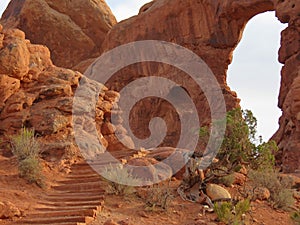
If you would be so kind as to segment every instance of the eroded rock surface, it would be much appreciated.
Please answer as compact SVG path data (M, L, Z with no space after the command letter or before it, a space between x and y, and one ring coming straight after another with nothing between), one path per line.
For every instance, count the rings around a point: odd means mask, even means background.
M97 85L103 86L96 103L92 106L96 113L88 118L83 115L73 115L76 120L76 126L79 126L79 131L89 133L94 126L99 135L100 141L104 147L120 150L125 148L116 138L115 142L107 141L108 137L114 137L116 131L126 137L122 128L118 126L115 130L110 123L111 110L119 95L117 92L111 91L101 84L91 81L78 72L54 66L50 58L50 51L44 46L31 44L29 40L25 39L25 33L17 29L8 29L4 31L0 31L0 36L2 36L0 54L0 135L11 135L16 133L23 127L34 128L35 132L39 139L43 144L43 154L50 160L59 160L67 152L77 151L76 143L74 139L74 133L72 120L72 111L75 92L80 84L80 80L84 80L87 85L85 90L88 94L84 95L90 97L90 91ZM80 101L79 107L83 113L85 109L90 110L88 102L90 100ZM89 139L84 141L88 143ZM103 129L104 135L101 134Z
M287 1L266 0L244 1L231 0L221 1L203 1L189 0L185 1L179 0L170 1L166 0L158 0L147 4L141 8L139 15L121 22L113 27L103 43L103 49L107 51L122 44L142 40L161 40L175 43L190 49L202 58L215 74L225 98L227 111L239 105L239 100L226 84L226 73L232 58L232 53L242 37L243 29L248 21L257 14L271 10L275 10L277 16L282 23L288 23L288 28L282 32L281 47L279 53L279 61L283 63L281 87L279 99L279 106L282 110L283 114L280 120L280 129L273 137L277 142L281 150L278 156L278 162L285 172L299 171L300 167L300 124L299 91L300 85L299 72L300 58L299 54L300 42L299 28L300 24L299 11L299 2L295 0ZM196 86L186 74L169 66L156 63L145 63L127 67L116 74L107 85L111 88L118 91L136 78L157 75L171 79L186 89L194 101L201 119L201 124L209 124L210 116L210 110L202 91ZM138 103L132 111L131 123L134 131L140 137L146 137L150 135L148 127L149 119L158 115L163 117L169 130L162 146L174 146L178 141L179 134L175 132L180 128L175 113L170 110L171 106L161 100L155 100L151 98ZM150 109L145 112L145 108Z
M7 27L20 27L32 42L45 44L50 47L55 65L74 67L83 72L101 53L130 42L142 40L159 40L171 42L185 47L197 54L206 62L216 77L225 99L227 110L239 106L239 100L234 92L227 86L226 77L228 66L232 60L232 54L240 40L246 23L255 15L274 9L280 21L289 25L282 33L281 47L279 53L279 61L283 64L279 104L283 112L279 122L280 128L273 137L279 145L280 151L277 156L278 162L285 172L299 172L300 168L300 94L300 75L299 71L300 61L299 51L300 45L300 6L298 0L213 0L157 0L149 3L142 7L138 15L114 25L116 21L103 1L88 1L84 4L72 1L44 0L40 1L26 0L19 1L13 0L1 19ZM30 45L24 38L24 33L17 30L8 30L6 34L0 33L0 45L2 54L0 54L1 89L0 93L3 97L0 102L2 124L2 132L10 127L19 127L22 121L38 125L39 132L58 132L68 123L70 115L69 106L76 82L81 75L75 72L53 67L49 57L49 51L44 47ZM172 80L185 89L194 101L199 115L201 125L209 124L211 112L204 93L188 75L174 67L153 62L130 65L116 73L106 84L112 90L119 91L136 78L152 76L161 76ZM151 97L137 103L131 112L130 123L133 133L139 138L146 138L150 135L149 122L153 117L162 117L166 122L167 134L161 146L175 147L180 137L180 123L178 114L169 103L163 100ZM110 124L101 125L107 143L118 143L116 136L111 135L120 124L115 127ZM59 115L55 126L46 124L36 111L41 109L50 119L52 114ZM67 103L59 104L66 109L61 114L55 107L48 111L46 105L57 103L57 96L63 97ZM40 94L48 103L35 106L35 114L31 114L28 106L39 103ZM35 90L34 85L27 82L32 80L43 84L47 88ZM104 114L111 116L108 109L112 104L109 102L101 105ZM73 81L60 78L59 73L71 74ZM183 105L181 113L188 113L189 108ZM21 59L17 61L14 55ZM131 146L130 140L125 140ZM29 95L26 90L31 90ZM125 133L124 129L118 129Z
M52 59L55 65L67 68L71 68L86 59L100 55L101 45L107 33L116 22L116 20L106 3L102 0L98 0L94 1L90 0L63 1L57 0L21 0L12 0L3 15L1 21L4 27L13 28L18 28L25 32L26 36L32 43L45 45L50 49Z
M278 161L282 163L282 167L285 172L300 172L300 13L300 5L298 1L294 0L288 1L278 1L276 5L276 14L280 21L284 23L288 23L288 27L281 33L281 47L279 51L279 61L284 64L281 73L281 84L279 98L279 106L283 112L279 122L280 127L273 138L279 143L280 151L277 156Z

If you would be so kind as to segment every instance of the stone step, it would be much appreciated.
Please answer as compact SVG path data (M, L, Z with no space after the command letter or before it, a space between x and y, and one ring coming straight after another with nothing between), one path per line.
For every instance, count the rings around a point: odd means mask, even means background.
M84 196L80 196L76 195L72 196L58 195L60 196L49 197L45 197L44 200L51 202L74 202L89 201L104 200L104 196L102 195L96 195Z
M81 223L75 222L61 222L57 223L53 223L50 225L86 225L86 224L85 222ZM22 222L15 222L14 225L24 225L24 223ZM45 225L41 223L39 224L37 223L36 225Z
M93 220L97 213L101 211L104 201L105 188L106 186L101 177L90 165L84 162L82 162L72 166L71 171L65 178L64 180L57 181L57 185L51 187L51 193L46 194L41 196L40 201L41 207L35 209L33 213L28 215L16 223L21 225L29 224L38 225L45 225L49 224L54 225L84 225ZM103 169L103 162L94 161L92 167Z
M52 210L51 209L47 211L45 209L45 211L33 213L28 215L28 217L33 218L38 218L57 217L64 217L77 216L81 216L88 217L86 216L92 217L96 216L97 212L96 210L92 209L70 210L60 210L56 209Z
M55 197L59 198L63 196L68 197L81 197L96 196L100 196L100 197L104 195L105 191L104 189L97 189L95 190L86 191L78 192L72 192L62 191L58 191L55 193L50 194L42 196L44 197L42 198L48 198L46 197L55 198Z
M65 223L67 222L84 223L86 222L86 218L83 216L64 216L62 217L51 217L41 218L43 217L30 218L22 220L22 223L25 224L45 224Z
M101 180L102 179L98 176L92 176L94 177L89 177L74 179L69 179L61 181L59 181L56 183L60 185L67 184L75 184L95 182L100 182Z
M73 174L75 173L69 174L67 175L66 179L70 180L72 179L76 180L77 179L90 178L97 177L101 179L101 175L97 174L99 173L93 172L95 173L85 174Z
M118 162L115 161L111 161L105 160L103 161L97 161L93 162L86 164L88 163L83 163L75 164L72 166L72 170L74 170L82 168L94 168L101 167L99 168L109 166L110 164L114 164ZM117 161L119 162L121 161Z
M88 190L93 188L96 189L102 189L104 186L103 182L98 180L98 181L93 182L79 183L73 183L61 185L53 186L52 187L53 190L63 191L66 190L79 190L77 191L84 190Z
M93 206L95 205L89 206L83 205L85 206L52 206L40 207L35 209L36 211L45 212L43 211L60 210L64 211L69 210L86 210L84 209L89 210L93 210L100 211L102 210L102 206L101 205ZM102 204L103 206L103 203Z
M39 203L46 206L59 207L66 207L66 208L70 206L98 206L102 204L103 200L99 200L95 201L96 200L92 201L88 201L72 202L50 202L52 203L46 202L41 202Z

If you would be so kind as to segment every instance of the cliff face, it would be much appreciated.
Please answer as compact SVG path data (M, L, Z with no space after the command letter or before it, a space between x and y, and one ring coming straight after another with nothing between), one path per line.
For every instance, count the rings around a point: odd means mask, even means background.
M50 160L60 160L64 155L78 153L75 140L72 119L76 119L76 126L80 127L80 132L88 132L96 121L97 123L96 128L100 138L100 142L109 149L116 149L120 150L124 149L123 145L117 140L114 134L118 129L112 126L110 122L112 104L119 98L119 94L104 87L99 94L99 98L95 107L95 114L92 120L82 115L72 115L72 109L74 100L73 98L80 81L84 79L90 89L92 89L101 84L96 84L78 72L67 69L54 66L50 58L50 51L44 46L31 44L29 40L25 39L25 34L21 30L15 29L6 29L4 32L0 24L0 129L0 135L12 135L19 131L22 127L33 128L43 145L43 155ZM86 108L86 100L79 103L80 108ZM122 131L122 127L119 127L119 132L122 137L126 139L126 135Z
M292 172L300 169L300 101L299 66L300 57L299 53L300 41L299 27L300 23L300 4L296 0L288 1L262 0L248 1L244 0L240 1L235 0L217 1L205 0L201 1L191 0L158 0L147 4L141 8L139 15L115 25L103 43L103 49L107 51L122 44L140 40L161 40L175 43L190 49L202 58L208 65L216 76L225 98L227 111L237 106L239 101L235 93L231 92L226 83L226 74L228 66L231 62L232 54L240 40L246 23L255 15L270 10L275 10L277 16L281 22L290 24L282 33L281 47L279 53L279 61L284 64L282 71L281 89L279 99L279 106L282 110L283 114L280 120L280 129L273 137L278 143L281 150L277 157L282 165L283 171ZM175 81L189 92L196 105L203 124L207 123L210 117L210 110L203 94L184 73L164 65L159 65L152 63L145 63L129 67L117 73L115 77L108 83L108 87L119 90L131 81L138 77L154 75L162 75ZM165 145L175 144L177 139L173 137L180 126L173 122L177 120L175 114L169 115L162 113L171 108L168 104L158 101L144 100L132 111L132 128L141 136L149 136L148 126L149 118L159 115L163 117L169 125L170 131L168 135L172 140L165 139ZM144 111L139 109L150 109L146 116Z
M279 106L282 110L279 129L272 138L278 142L280 149L277 158L285 172L294 172L300 169L300 71L300 57L299 53L300 43L300 5L297 0L164 0L150 2L141 8L139 15L116 24L115 20L104 1L70 1L43 0L39 1L27 0L12 0L1 21L7 27L19 27L33 43L45 44L50 50L55 65L71 68L75 66L83 72L92 62L94 58L120 45L139 40L160 40L175 43L191 50L205 61L216 77L225 99L227 110L237 107L240 101L227 85L226 76L228 66L231 62L233 52L242 37L243 30L247 22L255 15L274 9L280 21L289 25L282 33L281 47L279 53L279 61L284 64L281 75L281 86L279 98ZM0 35L1 58L0 63L1 106L1 132L5 133L18 128L27 123L43 134L56 134L69 129L71 98L82 74L53 66L47 48L29 44L22 32L10 29ZM119 91L136 78L152 76L161 76L172 80L185 89L193 100L198 111L201 125L210 123L211 113L205 95L192 78L182 71L171 66L152 62L145 62L129 66L117 72L106 84L109 89ZM159 116L165 120L168 130L162 146L176 146L180 136L180 123L177 113L167 101L150 97L137 103L131 112L130 123L134 134L141 138L150 136L149 123L151 118ZM108 144L117 143L113 127L108 123L100 127ZM47 115L51 118L51 110L60 116L55 126L42 123ZM106 120L110 118L109 112L112 102L110 102ZM64 110L54 107L58 103ZM111 144L111 150L118 145ZM54 106L50 110L49 105Z
M276 5L276 15L282 23L288 23L288 27L281 33L281 47L279 51L279 61L284 64L281 73L281 82L278 106L282 109L282 115L279 121L280 128L276 133L273 138L279 143L280 151L277 157L278 161L281 161L283 166L284 171L289 172L300 171L300 12L300 5L298 1L294 0L288 1L278 1Z
M71 68L83 60L100 55L101 49L101 45L107 33L116 22L116 20L106 3L102 0L91 1L91 0L62 1L58 0L12 0L2 17L1 22L4 27L13 28L17 28L25 32L27 38L33 43L46 45L51 50L51 58L55 65L67 68Z

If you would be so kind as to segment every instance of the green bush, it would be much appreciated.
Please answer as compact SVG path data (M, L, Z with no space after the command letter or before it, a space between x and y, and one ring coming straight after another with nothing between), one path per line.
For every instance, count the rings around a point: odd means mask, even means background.
M253 171L253 170L249 172L249 177L252 182L253 182L254 188L258 187L262 187L266 188L270 191L271 197L271 201L274 208L280 208L286 210L288 210L294 203L293 193L291 189L292 183L288 180L284 178L280 178L278 172L274 171L275 170L257 171Z
M271 140L271 141L266 142L262 142L257 146L255 147L254 152L254 156L252 161L251 159L251 166L253 169L260 170L271 170L274 168L275 164L275 156L274 154L278 151L278 147L276 143L276 142Z
M132 171L129 170L125 168L124 168L121 164L116 166L110 165L105 168L104 169L101 173L104 178L108 183L108 186L106 191L111 194L120 195L127 195L132 194L135 190L134 186L138 184L140 180L132 175ZM132 184L130 185L124 185L125 183L128 184Z
M252 169L260 170L273 169L275 162L274 152L276 152L278 148L274 141L262 142L261 138L256 138L256 133L257 121L250 110L242 110L238 108L227 112L226 119L226 129L223 141L217 156L219 162L211 165L210 167L211 175L218 177L226 176L238 171L241 167L242 164L248 164ZM199 134L199 139L202 144L206 145L210 134L208 127L201 127Z
M227 202L217 203L214 204L214 210L219 220L224 223L229 225L239 225L244 224L244 215L249 211L250 207L250 202L249 198L244 200L240 201L235 205L231 202Z
M40 146L34 135L34 131L29 129L23 128L18 135L11 136L11 147L13 154L17 157L18 161L18 167L21 178L22 177L31 183L35 183L41 187L43 186L42 165L41 167L39 156L40 150Z

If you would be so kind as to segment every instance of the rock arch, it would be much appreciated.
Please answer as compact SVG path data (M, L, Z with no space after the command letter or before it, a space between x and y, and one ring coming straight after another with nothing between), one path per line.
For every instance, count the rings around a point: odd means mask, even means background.
M145 11L137 16L133 17L114 26L104 41L102 48L107 51L121 44L139 40L151 39L169 41L179 44L195 52L208 64L216 76L224 95L228 110L239 105L239 101L235 93L230 90L226 83L226 73L232 58L232 53L242 37L243 30L247 22L254 16L263 12L275 10L277 18L283 23L290 24L282 33L281 47L279 53L279 61L284 64L281 74L281 86L279 100L279 106L282 111L279 130L274 135L273 139L278 142L280 149L278 157L282 163L282 167L285 172L294 172L300 169L300 85L300 75L299 70L300 62L299 43L300 17L300 4L295 0L288 1L280 0L256 0L252 1L242 0L204 0L200 1L196 0L163 0L155 2ZM172 73L170 68L160 65L164 70L167 77L174 80L187 89L194 100L202 103L197 105L201 117L209 118L209 110L207 104L203 103L203 95L188 82L183 73L178 72ZM130 68L121 72L116 75L116 81L112 86L118 89L126 84L119 81L128 76L132 79L136 76L129 72L135 69ZM146 76L149 71L153 74L162 73L157 64L138 65L138 70Z

